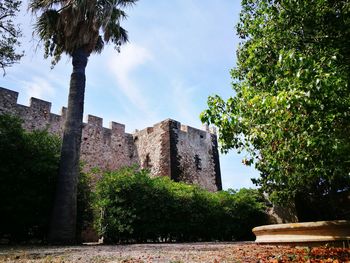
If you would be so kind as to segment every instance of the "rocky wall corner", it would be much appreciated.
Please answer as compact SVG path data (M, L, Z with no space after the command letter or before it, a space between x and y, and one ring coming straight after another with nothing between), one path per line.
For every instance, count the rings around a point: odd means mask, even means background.
M210 191L215 191L222 190L221 177L216 135L209 132L209 131L197 129L189 126L183 125L179 122L170 119L169 123L170 131L171 153L171 172L172 170L171 178L176 181L181 181L198 185Z

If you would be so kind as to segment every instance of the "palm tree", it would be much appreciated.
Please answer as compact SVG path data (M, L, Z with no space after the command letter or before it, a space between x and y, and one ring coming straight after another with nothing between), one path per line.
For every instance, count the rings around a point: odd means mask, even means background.
M100 53L105 43L112 42L119 52L120 45L128 41L127 32L120 25L121 20L126 19L126 13L122 10L136 3L137 0L30 0L29 9L37 16L35 31L45 45L45 58L52 56L52 67L59 61L61 54L65 53L72 57L73 71L71 75L67 114L62 144L60 166L54 206L48 238L51 243L76 243L76 213L77 184L79 169L79 162L82 128L83 111L85 87L85 70L89 55L94 52Z

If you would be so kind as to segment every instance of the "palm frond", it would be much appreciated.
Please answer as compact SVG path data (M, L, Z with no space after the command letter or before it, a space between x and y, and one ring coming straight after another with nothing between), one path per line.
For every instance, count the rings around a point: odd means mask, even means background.
M52 9L55 5L62 4L62 2L66 2L62 0L31 0L29 3L29 10L33 11L31 12L36 12L36 11Z
M56 34L59 17L59 13L55 10L50 9L41 14L42 15L38 18L37 22L34 27L36 31L40 38L44 40L52 38L52 36Z
M107 44L110 41L116 45L119 46L127 42L128 42L128 34L126 30L119 25L121 24L109 24L108 27L104 33L104 40Z
M115 5L119 7L124 8L129 7L135 5L138 0L116 0L116 4Z
M103 41L101 36L99 35L98 39L96 43L96 45L93 51L100 54L102 51L104 47L104 41Z
M109 17L105 16L102 21L101 24L102 31L104 32L104 40L108 42L111 36L112 34L113 36L113 25L118 25L120 24L120 20L125 19L127 15L126 14L125 12L115 7L114 6L111 10Z
M127 18L127 14L122 10L118 8L115 8L115 6L112 10L111 15L111 19L115 21L117 20L119 21Z
M120 22L127 18L127 14L122 9L135 4L138 0L30 0L29 7L33 13L42 12L35 25L35 31L45 44L45 56L53 56L56 64L62 52L72 55L76 49L83 48L88 52L101 52L105 43L112 42L118 50L120 45L128 41L127 31L120 26Z

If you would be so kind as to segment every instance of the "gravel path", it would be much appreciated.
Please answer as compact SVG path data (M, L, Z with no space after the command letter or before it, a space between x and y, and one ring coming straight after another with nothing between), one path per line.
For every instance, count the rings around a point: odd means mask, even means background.
M333 261L313 261L308 254L309 248L295 248L287 246L280 246L260 245L250 242L243 243L197 243L175 244L150 244L116 245L112 246L104 245L94 246L90 245L82 246L56 247L0 247L0 262L6 262L61 263L73 262L76 263L104 263L119 262L126 263L130 262L135 263L170 263L205 262L219 263L230 262L332 262L350 262L341 260L336 261L333 254ZM302 253L301 261L295 255ZM346 254L349 256L350 251L347 250Z

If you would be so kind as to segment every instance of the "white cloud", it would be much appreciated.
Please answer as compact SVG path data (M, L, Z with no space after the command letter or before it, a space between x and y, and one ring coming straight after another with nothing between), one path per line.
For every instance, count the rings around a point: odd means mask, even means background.
M134 106L143 111L147 113L151 113L150 108L147 102L147 98L137 86L134 81L135 76L134 73L137 68L145 64L152 59L151 53L146 49L142 47L135 44L129 44L124 46L121 53L119 54L115 52L111 57L108 62L109 69L114 75L118 83L118 87L121 92L127 97Z
M195 97L196 87L194 86L185 85L182 81L177 80L173 80L171 85L172 89L172 105L175 111L178 115L178 118L182 123L196 127L200 123L198 114L196 114L197 110L195 107L196 103L195 102L196 98Z
M46 80L42 78L38 77L33 77L31 81L23 81L23 86L27 96L29 97L33 97L41 99L52 99L55 94L55 90L51 84Z

